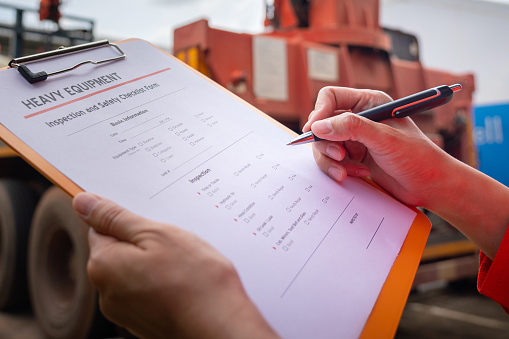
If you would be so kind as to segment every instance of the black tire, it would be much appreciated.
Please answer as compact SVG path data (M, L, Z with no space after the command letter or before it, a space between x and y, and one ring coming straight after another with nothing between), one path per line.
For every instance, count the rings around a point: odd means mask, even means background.
M37 201L37 195L23 183L15 180L0 180L0 309L5 310L19 309L28 307L28 293L26 271L26 264L28 237L31 220Z
M58 188L52 186L43 196L36 209L30 232L28 269L30 294L33 309L40 327L46 336L50 338L88 338L93 325L98 308L97 303L97 294L86 273L86 264L89 252L87 237L88 226L81 221L72 209L72 201L70 197Z

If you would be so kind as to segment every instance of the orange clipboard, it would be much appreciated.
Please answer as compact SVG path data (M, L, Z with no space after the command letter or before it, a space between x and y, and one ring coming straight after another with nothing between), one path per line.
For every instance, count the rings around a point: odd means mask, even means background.
M416 216L400 251L387 278L361 334L360 338L364 339L381 338L393 338L395 334L413 282L431 227L431 223L421 211L411 208L416 212ZM53 183L73 197L84 190L62 173L0 123L0 139L28 163ZM288 132L290 136L295 136L296 134L275 120L248 103L244 102L232 93L220 86L210 79L166 52L160 50L184 65L190 70L216 86L236 99L241 101L262 116ZM120 44L131 41L136 39L127 39L114 44ZM376 184L370 183L382 191ZM0 71L8 68L4 67Z
M431 223L427 217L419 210L413 209L417 214L399 254L392 267L370 316L366 323L360 339L385 338L393 338L396 333L400 319L404 309L425 246L431 229Z

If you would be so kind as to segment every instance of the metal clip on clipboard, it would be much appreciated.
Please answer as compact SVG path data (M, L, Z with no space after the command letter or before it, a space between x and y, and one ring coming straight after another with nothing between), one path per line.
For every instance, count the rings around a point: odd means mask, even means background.
M37 82L46 80L50 76L70 71L75 69L85 64L90 63L95 65L98 64L120 60L125 58L125 53L116 44L110 43L107 39L95 42L68 47L61 47L55 50L18 58L12 59L7 66L17 68L19 72L28 82L32 84ZM29 70L27 66L22 64L62 55L100 47L108 45L117 50L120 55L119 56L96 61L88 60L83 61L71 67L48 73L44 71L34 73Z

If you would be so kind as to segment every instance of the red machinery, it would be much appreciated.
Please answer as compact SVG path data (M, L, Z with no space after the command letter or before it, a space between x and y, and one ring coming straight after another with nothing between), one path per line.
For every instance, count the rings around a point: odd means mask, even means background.
M474 78L472 74L455 74L424 68L419 59L418 41L415 36L396 30L383 29L379 23L379 0L274 0L273 5L267 5L266 32L257 35L242 34L210 28L206 20L200 20L174 30L174 55L274 118L295 130L300 130L314 106L318 91L324 86L339 86L374 89L384 91L396 99L436 86L459 83L464 87L451 102L434 110L412 117L418 126L435 142L455 157L471 165L476 165L470 130L470 112L474 87ZM441 220L432 216L434 227L423 257L423 262L416 278L416 283L445 279L452 280L475 275L477 270L476 247Z
M420 61L417 38L409 34L381 28L378 20L379 0L275 0L272 8L268 7L266 23L267 31L256 35L242 34L210 28L206 20L201 20L176 29L174 33L174 54L179 58L271 116L295 129L303 125L312 109L319 89L326 86L342 86L382 90L396 99L437 85L459 83L463 84L463 90L457 94L452 102L429 113L416 117L416 121L431 138L461 160L474 165L473 149L469 133L463 133L469 128L470 112L474 83L473 74L453 74L424 68Z
M49 20L58 23L61 16L59 9L60 4L60 0L42 0L40 1L40 5L39 12L40 20Z

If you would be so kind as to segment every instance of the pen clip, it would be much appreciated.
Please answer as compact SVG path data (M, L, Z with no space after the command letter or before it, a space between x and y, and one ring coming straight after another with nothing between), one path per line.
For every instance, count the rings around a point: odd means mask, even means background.
M416 101L414 101L396 108L392 112L392 116L397 118L401 118L412 114L420 113L445 104L452 99L453 91L449 86L444 85L431 89L436 91L429 96Z

